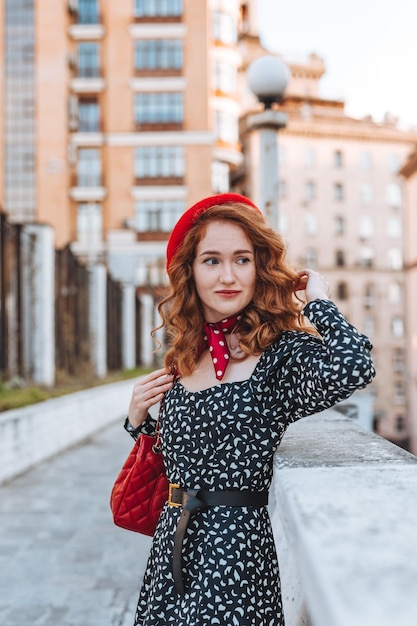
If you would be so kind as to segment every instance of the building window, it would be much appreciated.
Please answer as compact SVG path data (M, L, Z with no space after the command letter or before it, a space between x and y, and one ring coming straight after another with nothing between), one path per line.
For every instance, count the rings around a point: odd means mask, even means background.
M348 286L346 282L340 282L337 284L336 291L336 297L340 300L347 300L348 298Z
M394 153L390 153L388 157L388 169L391 174L397 174L400 167L400 159L398 155Z
M184 146L142 146L135 149L135 162L134 169L136 179L151 178L164 178L183 179L185 168Z
M318 263L317 250L312 248L308 248L306 251L305 260L305 265L310 268L313 269L317 268Z
M334 231L336 235L340 235L344 234L345 230L345 219L341 216L336 216L334 219Z
M374 307L375 305L376 297L375 290L375 286L372 284L368 284L365 288L364 303L364 307L369 309Z
M144 39L135 42L135 69L139 71L142 70L180 70L183 66L183 41L172 39Z
M80 98L78 104L78 132L100 132L100 110L97 98Z
M2 90L0 95L2 102L2 123L4 130L2 137L2 161L1 165L4 175L4 204L13 221L32 221L36 219L36 182L35 169L30 165L35 163L36 147L36 123L34 106L36 94L36 77L34 53L37 23L36 15L38 10L34 1L26 2L22 0L6 0L1 6L1 58Z
M175 224L186 208L183 200L152 200L150 201L139 201L135 203L135 226L138 232L171 232Z
M388 256L388 260L389 268L394 270L398 270L402 269L403 264L402 263L402 253L401 249L397 248L392 248L387 251Z
M315 199L316 195L316 187L315 182L311 181L307 181L305 184L304 193L304 198L306 202L309 202Z
M98 187L102 185L101 153L99 149L87 148L81 148L78 150L77 171L77 185L80 187Z
M95 42L79 42L77 46L77 75L81 78L96 78L100 76L100 60L99 55L100 53L99 44Z
M371 238L374 234L374 221L372 217L368 215L361 215L359 223L359 234L362 239L367 239Z
M342 167L343 167L343 154L340 150L336 150L334 153L333 157L334 161L334 166L339 168Z
M402 233L401 223L401 219L397 216L393 216L388 219L387 224L387 236L390 238L400 238Z
M334 200L339 201L343 200L344 198L344 189L342 184L340 183L335 183L333 187L333 192Z
M396 282L391 282L388 288L388 297L390 304L397 305L402 303L402 287L400 283Z
M285 234L288 232L289 224L288 215L281 210L279 211L278 220L278 232L281 234Z
M403 320L400 316L396 316L392 318L391 323L391 330L393 337L397 337L398 338L403 337L404 333L404 327Z
M103 236L102 209L99 204L91 203L84 203L77 206L77 241L85 246L97 243L102 242Z
M404 404L406 401L406 394L404 381L398 380L394 382L394 404Z
M363 329L366 336L370 337L374 334L375 328L375 318L370 315L366 315L364 319L364 325Z
M390 183L387 188L387 203L389 207L396 208L400 208L402 205L402 191L401 186L397 183Z
M214 40L227 45L235 45L237 42L237 21L233 15L220 11L214 11L212 17L212 32Z
M281 179L279 182L278 189L278 195L280 199L284 199L288 197L288 185L286 180Z
M397 432L401 433L405 431L406 427L405 419L404 416L400 415L396 417L395 425L396 429Z
M135 94L135 108L134 112L136 125L139 126L143 124L170 124L181 125L183 121L183 94L174 92L157 92L155 93L139 93Z
M310 213L309 213L305 216L304 220L305 232L308 235L313 236L317 234L318 226L317 222L317 218L314 214Z
M211 173L212 189L213 193L227 193L230 187L229 176L229 167L227 163L219 161L213 161L211 167Z
M335 254L335 265L339 267L341 267L345 266L345 255L343 250L337 250Z
M362 170L364 170L368 171L372 169L372 157L369 151L362 151L360 155L360 166Z
M141 18L144 17L177 17L182 15L183 9L182 4L183 4L182 0L135 0L134 11L135 17Z
M98 0L78 0L78 4L77 15L79 24L97 24L99 21Z
M215 131L217 140L229 144L237 144L239 139L238 134L238 119L236 115L226 111L218 110L214 112L215 120Z
M314 149L311 147L307 147L305 151L305 164L307 167L311 167L315 165L316 157Z
M373 249L369 247L362 247L360 251L359 264L360 266L365 268L369 268L373 267L375 254Z
M404 350L400 348L395 348L392 355L393 368L395 372L403 372L405 369L405 355Z
M362 183L360 187L360 195L361 203L364 205L371 205L374 199L374 195L373 186L369 183Z
M242 33L248 33L249 31L249 10L248 3L246 2L241 2L240 5L240 26Z
M235 94L237 91L237 70L235 66L229 63L222 61L216 61L213 62L213 86L215 91L225 94Z

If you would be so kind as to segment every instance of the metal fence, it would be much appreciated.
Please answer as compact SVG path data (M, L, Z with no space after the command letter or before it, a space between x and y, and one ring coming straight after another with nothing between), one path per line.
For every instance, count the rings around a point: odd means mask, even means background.
M122 368L122 326L123 322L122 317L123 294L121 284L111 278L109 274L107 276L107 366L109 370L118 370Z
M23 323L22 300L22 273L21 252L22 230L21 225L8 223L4 213L0 213L0 375L3 377L24 376L23 351Z
M88 364L90 360L89 306L89 272L74 255L68 246L55 252L55 360L57 369L66 372L72 376L83 370Z
M37 270L35 258L31 251L34 237L33 230L25 225L9 223L4 213L0 212L0 377L9 380L15 376L30 380L33 370L33 360L39 356L39 349L33 345L35 299L32 293L34 274ZM51 359L53 369L53 354L55 354L55 371L77 377L96 373L92 344L94 321L91 317L93 309L91 287L91 271L74 255L69 245L60 250L51 251L54 256L54 278L55 284L51 284L51 304L54 308L55 325L55 336L50 337L55 346ZM123 369L123 287L108 274L104 278L103 302L94 302L106 316L103 326L103 339L107 346L105 369L113 371ZM136 356L138 363L140 349L137 345ZM141 307L137 306L138 314Z

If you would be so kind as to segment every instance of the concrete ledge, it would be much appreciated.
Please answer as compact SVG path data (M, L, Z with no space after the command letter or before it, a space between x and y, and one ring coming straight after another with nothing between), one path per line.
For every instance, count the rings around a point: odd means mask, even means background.
M34 465L85 439L118 419L122 420L126 414L134 381L129 380L121 382L97 387L29 406L22 409L8 411L0 414L0 484L26 471Z
M275 457L275 472L271 498L271 515L281 568L286 626L299 626L306 624L321 626L414 626L417 622L417 458L374 434L362 429L333 409L321 414L304 419L289 428Z

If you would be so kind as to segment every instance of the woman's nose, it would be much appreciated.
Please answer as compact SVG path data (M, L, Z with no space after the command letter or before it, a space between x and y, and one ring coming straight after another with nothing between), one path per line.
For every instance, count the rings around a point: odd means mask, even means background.
M228 284L235 282L235 277L232 266L231 264L223 264L220 279L223 283Z

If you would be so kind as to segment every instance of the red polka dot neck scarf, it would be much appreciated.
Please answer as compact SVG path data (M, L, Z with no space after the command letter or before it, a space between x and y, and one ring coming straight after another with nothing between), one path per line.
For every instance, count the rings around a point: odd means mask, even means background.
M204 325L205 335L204 340L210 352L215 372L216 377L219 381L223 378L230 358L230 354L225 335L233 329L241 316L239 315L235 315L224 319L216 323L207 323Z

